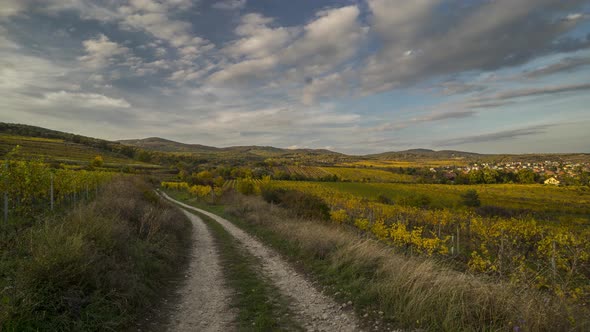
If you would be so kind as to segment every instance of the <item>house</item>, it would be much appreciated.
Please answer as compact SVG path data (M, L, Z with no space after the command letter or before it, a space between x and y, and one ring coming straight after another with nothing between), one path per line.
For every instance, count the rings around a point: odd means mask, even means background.
M549 185L559 185L560 183L561 182L554 177L552 177L544 181L544 184Z

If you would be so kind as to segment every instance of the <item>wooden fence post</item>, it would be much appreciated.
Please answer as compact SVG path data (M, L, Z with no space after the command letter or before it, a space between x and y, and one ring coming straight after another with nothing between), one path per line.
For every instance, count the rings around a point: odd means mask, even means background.
M50 191L50 199L51 211L55 210L54 209L54 176L52 172L51 174Z
M5 223L8 223L8 193L6 192L4 192L4 217Z
M8 191L7 193L8 188L5 188L4 197L4 219L5 223L8 223ZM8 161L6 161L5 165L6 173L6 178L8 175ZM6 179L4 179L2 180L6 181Z

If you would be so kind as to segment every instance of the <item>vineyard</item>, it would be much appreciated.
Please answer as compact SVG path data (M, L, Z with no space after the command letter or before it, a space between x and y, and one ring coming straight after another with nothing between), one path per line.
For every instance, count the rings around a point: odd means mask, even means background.
M345 224L371 234L380 240L394 246L407 253L416 253L446 257L462 264L464 268L474 272L504 277L516 283L543 289L550 289L558 295L587 304L590 299L590 241L590 230L585 227L541 223L531 217L524 219L484 218L467 209L427 209L397 204L384 204L369 200L344 184L279 181L272 181L273 187L302 191L324 198L332 210L331 219L336 223ZM485 186L492 188L483 195L485 201L489 201L509 188ZM588 217L587 204L588 192L575 201L573 208L579 208ZM578 192L561 192L548 205L560 205L565 197L577 197ZM380 192L371 185L365 184L367 193ZM542 197L548 197L543 190L536 192L531 188L525 188ZM455 193L450 192L445 199L452 201ZM432 186L428 186L423 190L432 190ZM364 184L349 184L358 186Z
M443 160L439 160L433 159L431 160L405 161L399 160L363 160L359 161L342 163L341 166L354 167L366 167L389 168L395 168L402 167L404 168L413 167L417 168L426 167L459 166L465 166L469 163L465 160L459 159Z
M105 165L110 166L129 165L137 168L159 168L159 166L143 163L117 154L81 144L70 142L60 139L30 137L14 135L0 134L0 156L9 152L16 146L19 146L19 154L23 157L37 159L41 158L52 161L74 164L86 164L96 156L101 155L105 161Z
M513 209L537 216L541 216L553 222L560 222L568 224L590 224L590 189L582 187L557 187L537 185L520 185L498 184L496 185L472 185L468 187L477 191L484 206L494 206L506 209ZM413 198L425 197L428 207L439 209L462 209L461 194L468 188L463 186L432 184L371 183L330 183L279 181L280 186L291 189L314 188L313 191L322 192L327 190L342 194L347 194L375 201L381 196L386 196L394 203L403 205Z
M380 240L405 253L443 257L471 272L501 277L522 286L550 290L559 296L586 305L590 300L590 241L590 228L576 224L540 222L532 215L522 218L483 217L472 210L460 206L458 186L344 183L289 181L271 181L267 178L263 180L242 179L226 181L223 187L213 189L208 186L190 186L186 183L162 183L163 188L187 191L196 196L201 197L218 196L226 190L233 188L242 193L255 194L260 193L262 188L290 189L312 194L325 200L331 210L331 220L335 223L355 228ZM581 189L528 186L488 185L480 187L483 202L500 204L499 197L505 195L504 201L509 202L521 197L529 208L538 208L538 200L544 200L545 211L559 211L569 199L569 204L565 209L587 222L589 215L587 203L590 193ZM393 203L386 204L373 200L378 192L396 193L394 201L405 195L414 195L416 191L420 193L430 192L436 208L427 208Z
M93 172L87 171L76 171L61 169L51 169L46 163L31 161L5 161L0 168L0 189L3 215L6 220L10 216L30 216L53 209L58 206L68 203L73 203L82 199L87 199L95 194L100 185L111 179L114 173L98 171Z
M312 180L324 179L355 182L392 182L411 183L416 181L411 175L398 174L384 170L363 168L339 167L326 167L304 166L282 166L273 168L274 177L280 179L286 176L295 179L305 179Z

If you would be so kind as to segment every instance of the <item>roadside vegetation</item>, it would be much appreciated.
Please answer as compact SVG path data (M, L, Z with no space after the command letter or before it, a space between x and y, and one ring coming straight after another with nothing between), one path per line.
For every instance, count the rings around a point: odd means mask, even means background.
M183 265L190 238L190 222L173 206L160 200L146 183L136 178L128 177L117 177L102 188L95 199L70 206L65 212L40 214L28 218L26 223L14 222L2 224L0 238L0 331L68 330L75 331L121 330L131 327L142 313L157 301L161 290Z
M218 203L210 207L263 239L294 261L299 263L344 302L351 300L360 315L384 320L400 327L450 331L469 330L587 330L590 326L587 307L588 265L585 238L582 233L566 233L562 235L540 234L535 223L520 224L513 220L500 221L495 224L475 216L476 223L471 224L471 231L488 237L473 236L464 238L463 228L457 228L453 220L457 216L450 211L445 212L449 223L441 226L441 238L437 236L438 226L432 223L430 233L424 233L425 223L438 220L440 216L428 210L414 208L397 212L417 228L406 228L411 224L351 215L351 210L337 209L326 192L320 196L328 200L324 202L313 193L294 194L288 189L273 188L272 181L270 187L258 183L258 191L269 203L263 201L260 197L235 194L229 191L213 200L208 196L199 199ZM373 205L358 200L349 202L349 207L374 214L385 209L385 204ZM184 190L176 192L176 197L187 199L195 196ZM474 194L464 194L466 200L473 203ZM480 250L486 250L488 256L473 256L473 252L479 255ZM313 204L299 204L292 200L318 202ZM458 230L462 240L451 237ZM539 264L546 264L542 269L535 271ZM377 206L381 210L366 210ZM537 261L527 261L535 257L539 257ZM325 210L332 211L327 217ZM518 258L512 263L510 257Z

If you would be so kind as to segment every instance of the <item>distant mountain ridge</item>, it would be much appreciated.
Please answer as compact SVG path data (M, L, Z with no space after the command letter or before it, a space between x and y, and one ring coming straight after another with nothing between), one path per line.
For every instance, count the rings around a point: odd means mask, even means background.
M225 153L229 152L263 154L283 154L304 153L315 154L338 155L344 156L344 154L324 149L288 149L269 146L233 146L220 148L198 144L183 143L158 137L150 137L143 139L134 139L118 140L119 143L133 146L153 151L166 152L197 153Z
M427 149L408 149L410 150L398 151L394 151L375 154L365 155L364 157L387 160L388 159L430 159L434 158L439 159L467 159L480 158L488 155L470 152L459 151L451 150L444 150L438 151Z
M152 137L141 139L128 139L116 141L110 141L28 125L7 123L0 122L0 134L47 138L58 138L66 141L85 145L128 158L134 158L141 150L165 153L179 153L209 160L238 160L261 161L267 158L285 158L305 164L317 162L324 164L357 161L365 159L380 160L420 161L425 160L457 160L481 162L501 161L506 162L513 161L534 162L548 160L586 162L590 160L590 153L569 153L499 154L482 154L470 152L448 150L436 151L429 149L411 149L403 151L394 151L364 155L349 155L325 149L290 149L267 146L247 146L217 147L195 144L188 144L158 137Z

